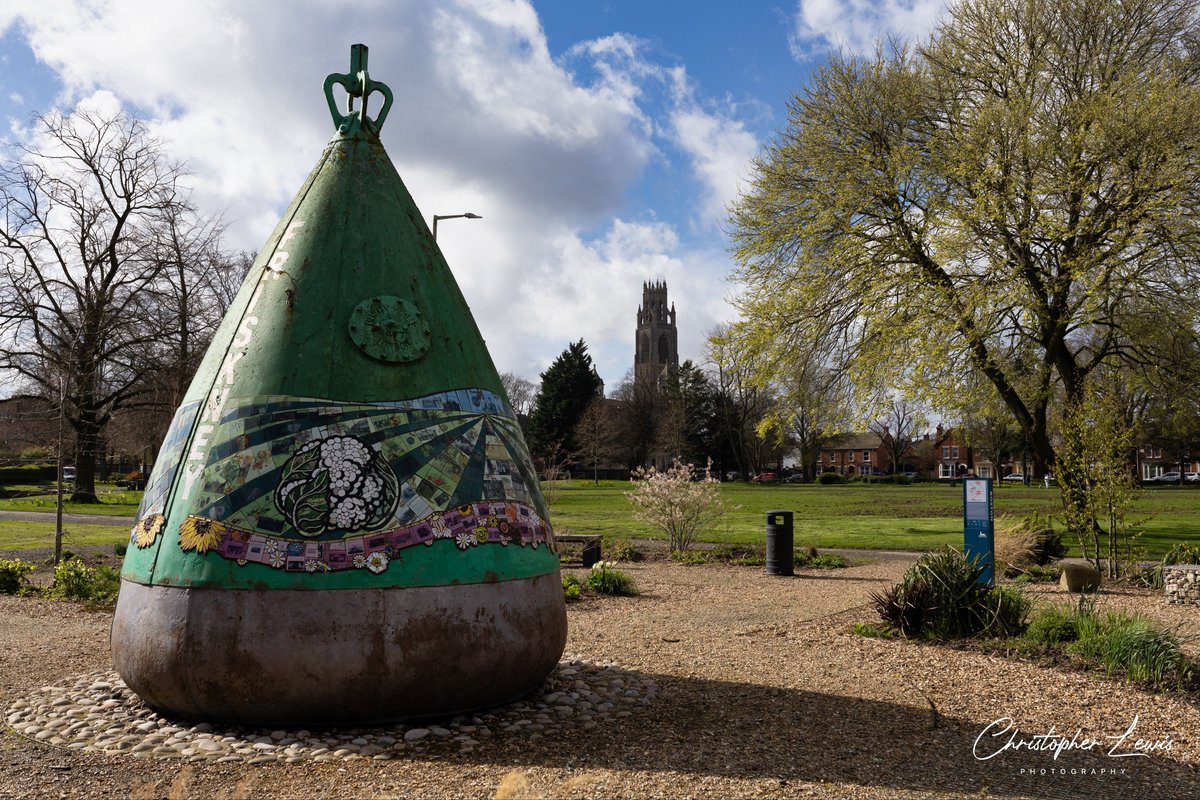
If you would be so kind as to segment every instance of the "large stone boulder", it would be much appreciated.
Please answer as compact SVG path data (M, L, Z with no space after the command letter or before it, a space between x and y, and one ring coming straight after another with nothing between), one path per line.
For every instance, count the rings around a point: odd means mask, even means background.
M1071 593L1094 592L1098 590L1101 582L1101 574L1092 564L1080 563L1063 563L1059 582L1060 588Z

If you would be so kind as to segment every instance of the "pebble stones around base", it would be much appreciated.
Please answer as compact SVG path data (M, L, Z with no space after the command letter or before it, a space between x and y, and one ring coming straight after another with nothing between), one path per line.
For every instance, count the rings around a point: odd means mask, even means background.
M537 691L523 699L483 713L409 727L402 725L346 729L296 730L232 727L204 722L192 724L158 715L133 694L114 672L96 672L39 689L27 698L12 701L5 713L6 725L25 737L69 750L125 755L137 758L252 764L336 761L357 759L390 760L406 752L450 748L464 753L502 737L522 737L528 740L555 736L572 729L586 729L631 716L653 700L659 689L655 682L617 665L571 656L561 661Z

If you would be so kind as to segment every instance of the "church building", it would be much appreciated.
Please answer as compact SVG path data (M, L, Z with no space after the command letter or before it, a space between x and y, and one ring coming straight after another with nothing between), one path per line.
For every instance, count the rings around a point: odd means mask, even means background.
M637 320L634 379L636 384L655 388L660 391L665 389L669 379L679 369L678 334L676 323L676 313L673 303L669 307L666 282L643 283L643 299L638 311Z

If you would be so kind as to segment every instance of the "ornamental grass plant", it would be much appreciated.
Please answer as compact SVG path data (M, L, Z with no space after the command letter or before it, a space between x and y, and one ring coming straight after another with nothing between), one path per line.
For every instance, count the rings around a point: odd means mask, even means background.
M922 636L937 639L985 636L1012 636L1024 630L1031 605L1021 590L1011 587L991 587L979 581L985 567L976 560L969 560L959 551L947 546L923 556L906 572L900 583L884 591L872 594L873 605L888 628L907 637Z
M1084 595L1072 606L1053 605L1040 608L1022 638L1053 649L1060 649L1079 658L1085 666L1101 669L1109 676L1121 676L1129 680L1146 682L1158 689L1193 687L1197 680L1197 667L1185 654L1175 633L1148 617L1119 610L1098 612L1094 598Z

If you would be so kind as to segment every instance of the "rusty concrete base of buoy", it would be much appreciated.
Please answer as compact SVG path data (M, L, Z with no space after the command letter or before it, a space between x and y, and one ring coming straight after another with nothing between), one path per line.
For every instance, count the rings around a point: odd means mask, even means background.
M258 724L340 725L390 722L417 717L448 715L502 704L534 690L558 662L566 642L566 618L560 575L556 572L530 579L452 586L313 591L272 589L263 591L148 586L123 580L110 638L114 665L128 686L153 708L191 718Z

